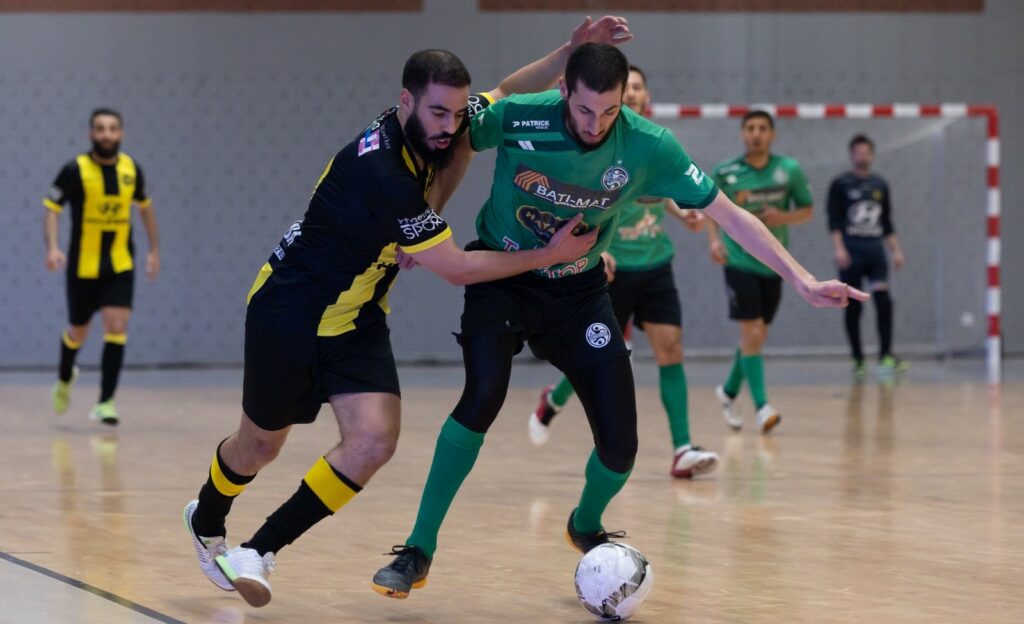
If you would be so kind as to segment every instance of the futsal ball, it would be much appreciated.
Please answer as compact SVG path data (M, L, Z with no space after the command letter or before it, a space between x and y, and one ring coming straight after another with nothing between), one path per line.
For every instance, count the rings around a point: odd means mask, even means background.
M607 543L593 548L581 558L575 573L575 585L579 601L588 612L605 621L627 620L637 612L651 590L653 579L651 567L644 555L634 548L620 543Z

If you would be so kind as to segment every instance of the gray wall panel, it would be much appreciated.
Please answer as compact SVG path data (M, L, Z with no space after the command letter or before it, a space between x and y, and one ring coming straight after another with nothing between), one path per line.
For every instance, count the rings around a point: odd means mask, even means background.
M241 355L244 296L254 275L286 227L303 213L309 191L327 160L396 97L402 61L417 47L450 47L467 62L479 87L492 87L506 72L554 47L577 21L576 15L553 13L478 13L472 0L427 3L423 14L166 15L154 14L0 15L0 189L0 245L6 252L0 321L0 366L51 364L65 316L62 277L43 271L39 201L61 164L86 147L85 117L94 106L110 103L126 115L126 149L144 165L158 212L163 240L164 275L154 285L139 279L128 359L130 363L239 362ZM1017 66L1024 53L1024 4L1007 0L989 0L982 15L905 15L637 14L628 16L640 38L625 49L630 58L647 69L657 101L972 101L997 103L1002 111L1004 191L1004 324L1007 348L1024 353L1024 266L1024 256L1011 244L1024 234L1024 218L1016 207L1024 186L1012 173L1019 170L1024 150L1019 142L1024 80ZM462 293L421 270L401 277L392 297L395 350L400 359L456 359L459 355L449 333L457 327ZM725 303L719 272L707 262L704 242L674 228L680 247L676 267L684 294L689 342L694 348L722 350L735 340L735 330L721 318ZM898 151L884 166L914 181L928 174L960 177L942 182L968 193L983 184L982 130L976 121L946 129L943 144L927 151L933 170L902 167ZM842 349L838 313L809 310L790 293L771 345ZM779 148L801 159L816 178L817 198L842 160L841 133L780 125ZM479 158L446 212L461 243L471 239L474 214L489 186L491 155ZM696 159L705 165L739 150L736 128L730 123L716 133L674 126ZM944 262L963 234L935 222L902 223L901 235ZM821 213L795 237L794 250L821 275L831 273ZM934 285L898 305L898 337L915 338L917 311ZM965 273L949 296L980 307L984 276ZM983 226L983 193L956 224L967 231ZM961 263L927 272L931 282L966 272ZM954 328L964 310L951 306L932 322ZM976 330L949 329L942 335L953 344L975 339ZM96 334L83 359L90 362L98 350ZM136 245L145 250L144 232L136 227Z

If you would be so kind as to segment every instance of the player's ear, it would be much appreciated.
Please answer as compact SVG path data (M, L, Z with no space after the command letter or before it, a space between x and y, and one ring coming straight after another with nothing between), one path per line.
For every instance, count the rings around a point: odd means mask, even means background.
M567 100L569 95L568 92L565 81L564 76L560 77L558 82L560 93L563 99Z
M411 114L415 106L415 96L407 89L403 88L400 94L400 106L404 114Z

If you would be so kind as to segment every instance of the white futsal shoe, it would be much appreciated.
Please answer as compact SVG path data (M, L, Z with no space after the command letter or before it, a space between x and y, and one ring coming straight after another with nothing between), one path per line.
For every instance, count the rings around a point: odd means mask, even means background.
M710 472L715 468L718 462L718 455L713 452L705 451L700 447L687 444L676 450L672 464L671 475L676 478L689 478Z
M757 412L757 422L762 434L767 434L781 422L782 416L770 404L766 403Z
M742 427L743 423L742 415L738 412L734 404L734 398L729 396L725 391L723 386L717 386L715 390L716 395L722 407L723 413L723 417L727 425L735 431L739 431Z
M224 574L220 570L215 563L215 558L226 553L228 549L227 542L223 536L211 537L204 537L197 535L192 525L192 517L198 505L198 500L193 500L186 505L183 513L184 521L193 543L201 569L208 579L218 587L226 591L235 591L235 589Z
M217 566L247 603L254 607L263 607L271 601L271 588L267 579L274 569L275 563L274 553L269 552L261 557L255 549L238 546L230 549L227 553L216 557L215 562Z

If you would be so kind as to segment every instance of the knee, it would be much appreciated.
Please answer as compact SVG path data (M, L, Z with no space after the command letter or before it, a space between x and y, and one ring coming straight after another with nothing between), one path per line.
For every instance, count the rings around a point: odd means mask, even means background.
M356 436L355 446L362 457L363 462L375 469L379 468L388 462L393 456L396 451L399 437L397 429L382 428L374 428L362 429L349 434Z
M78 343L84 342L87 336L89 327L88 325L70 325L67 331L68 336L74 341Z
M660 345L655 351L655 357L658 365L663 366L681 363L683 359L683 351L681 342L677 341L671 343Z
M258 438L251 441L248 445L247 451L244 455L244 460L248 465L240 467L242 472L246 474L253 474L272 462L276 459L283 445L283 440Z
M638 441L635 430L632 435L625 435L603 444L598 445L597 454L602 464L611 471L622 473L628 472L633 467L638 448Z

